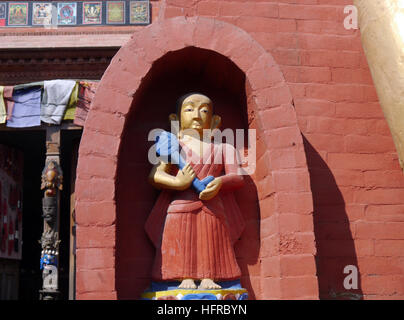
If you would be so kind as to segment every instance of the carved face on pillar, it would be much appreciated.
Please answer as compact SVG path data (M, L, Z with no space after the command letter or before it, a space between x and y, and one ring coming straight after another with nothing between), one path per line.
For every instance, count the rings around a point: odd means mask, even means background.
M55 197L46 197L46 195L43 199L42 204L43 202L43 215L42 215L45 221L49 224L53 224L55 220L57 212L57 201Z

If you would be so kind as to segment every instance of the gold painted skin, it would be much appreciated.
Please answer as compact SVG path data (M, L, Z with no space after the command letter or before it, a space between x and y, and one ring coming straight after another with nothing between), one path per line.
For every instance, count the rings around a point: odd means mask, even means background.
M194 152L200 156L203 155L203 151L211 145L203 140L203 130L208 129L215 130L221 125L221 119L218 115L213 115L213 109L211 100L206 96L198 94L192 94L183 101L179 115L173 114L169 116L169 121L176 121L180 120L180 141ZM149 175L149 182L157 188L176 190L184 190L190 187L195 175L193 168L188 164L174 176L169 174L172 164L161 162L154 166ZM200 200L209 200L216 196L220 189L223 181L218 177L209 183L199 196ZM199 289L219 289L222 287L217 284L211 279L201 279ZM187 289L197 289L194 279L180 279L182 281L178 288Z
M399 157L400 165L404 169L404 0L354 0L354 4L358 8L359 14L359 25L361 32L362 43L372 75L381 106L390 129Z

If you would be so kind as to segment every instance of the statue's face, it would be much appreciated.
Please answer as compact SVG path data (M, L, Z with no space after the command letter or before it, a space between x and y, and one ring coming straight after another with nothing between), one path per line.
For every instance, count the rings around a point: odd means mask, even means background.
M212 104L211 100L207 97L203 95L197 94L193 94L185 99L182 104L181 109L180 116L180 120L181 130L193 129L201 133L203 132L203 129L210 129L213 115L213 111Z
M52 222L54 218L56 209L56 207L47 205L48 206L43 206L43 216L45 221L48 222Z

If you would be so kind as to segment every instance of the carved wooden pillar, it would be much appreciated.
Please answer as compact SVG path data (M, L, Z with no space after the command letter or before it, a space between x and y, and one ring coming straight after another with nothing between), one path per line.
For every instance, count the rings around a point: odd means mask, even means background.
M40 242L42 247L41 258L41 268L43 271L43 285L40 291L40 300L57 300L59 295L58 286L58 269L59 247L60 198L60 194L63 184L63 175L60 166L60 127L51 126L46 129L46 149L47 147L45 166L42 173L42 180L41 189L44 190L43 207L44 229Z

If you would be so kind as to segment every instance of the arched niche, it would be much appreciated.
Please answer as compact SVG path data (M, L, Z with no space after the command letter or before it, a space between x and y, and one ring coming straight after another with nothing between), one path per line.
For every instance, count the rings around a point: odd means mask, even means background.
M168 114L174 111L174 103L181 94L191 91L202 91L213 99L217 113L223 117L223 128L255 129L257 134L257 168L255 174L246 177L247 184L237 197L247 223L246 229L236 247L236 252L243 274L242 281L255 299L289 298L286 286L291 279L282 275L281 265L284 257L294 254L314 259L315 250L313 229L311 224L294 223L288 228L283 227L287 219L311 217L313 208L306 159L290 91L279 68L268 53L244 31L232 25L212 19L179 17L154 24L133 35L131 40L119 50L103 77L87 118L80 147L76 191L77 241L77 295L78 299L97 298L137 298L150 281L149 276L154 250L144 231L143 227L158 192L146 183L151 164L147 162L147 153L152 143L147 141L147 133L154 128L168 129ZM317 298L317 277L310 267L304 280L308 287L301 290L301 297ZM100 252L101 258L94 261L84 258Z
M148 135L151 130L158 128L170 130L168 115L176 112L175 107L176 99L186 93L199 91L210 97L214 103L215 113L222 117L222 129L248 129L247 96L245 86L246 82L244 73L226 57L210 50L193 47L189 47L168 53L156 61L138 89L127 119L121 145L121 151L118 161L116 196L117 211L116 284L119 298L136 298L150 282L150 272L154 255L154 250L146 236L143 227L159 192L147 184L147 178L152 166L147 157L149 149L154 142L148 142ZM248 265L256 264L259 256L259 211L256 187L251 177L245 176L246 184L238 193L239 205L244 215L247 225L244 235L236 245L236 252L239 263L244 272L243 284L253 292L249 278Z

